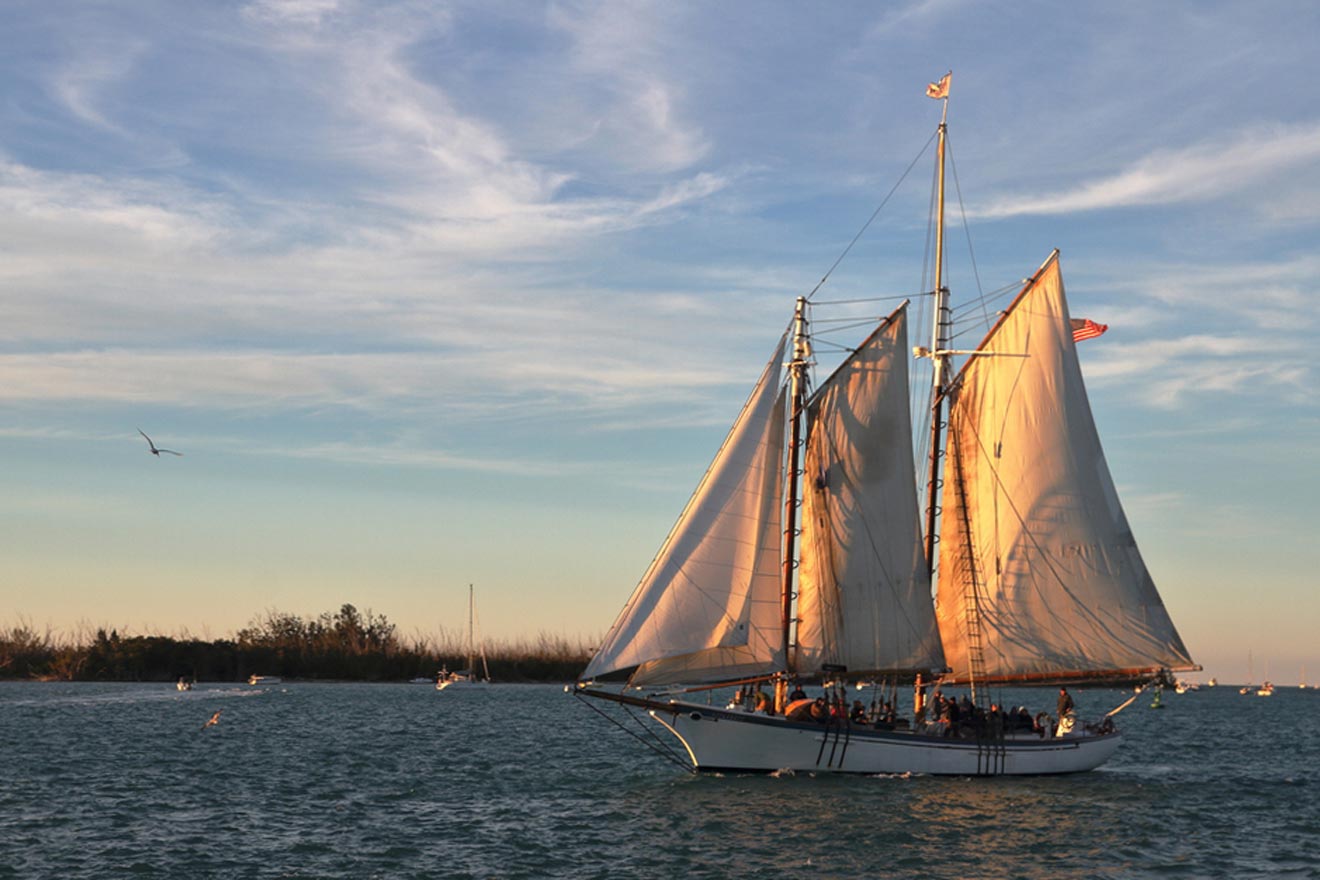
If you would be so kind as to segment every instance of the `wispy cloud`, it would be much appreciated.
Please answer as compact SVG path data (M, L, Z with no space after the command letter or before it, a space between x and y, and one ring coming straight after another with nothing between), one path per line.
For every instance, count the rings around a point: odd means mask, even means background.
M345 5L338 0L254 0L244 7L243 14L255 20L267 23L290 23L314 26L320 25L325 19L339 11Z
M1162 408L1187 404L1192 399L1209 395L1264 393L1287 396L1299 401L1314 400L1310 365L1298 358L1305 350L1300 344L1282 345L1268 338L1241 336L1233 337L1196 334L1128 344L1111 343L1096 347L1096 354L1088 359L1086 371L1088 379L1101 383L1137 376L1143 377L1136 395L1148 406Z
M1320 157L1320 125L1313 124L1304 126L1278 127L1262 132L1252 131L1228 141L1215 140L1178 150L1162 150L1149 155L1116 174L1080 184L1062 192L1006 198L971 210L970 215L988 218L1003 218L1024 215L1053 215L1134 206L1198 202L1252 190L1266 181L1280 179L1294 170L1311 167Z
M123 130L118 123L107 117L99 105L105 90L120 83L133 68L138 58L147 47L147 42L139 38L125 38L107 39L86 35L79 43L77 51L55 74L51 81L51 88L57 99L80 120L105 130L123 134Z
M685 93L677 78L669 75L670 69L676 69L683 50L672 44L674 37L667 24L668 8L662 5L620 3L603 6L595 4L563 4L553 7L549 21L573 40L572 63L585 75L594 79L609 101L597 110L591 126L592 139L605 142L608 153L636 171L669 172L687 169L708 153L710 146L705 134L684 108Z
M914 0L914 2L888 4L882 8L882 13L873 28L873 35L889 35L907 28L919 28L933 26L944 17L966 4L966 0Z

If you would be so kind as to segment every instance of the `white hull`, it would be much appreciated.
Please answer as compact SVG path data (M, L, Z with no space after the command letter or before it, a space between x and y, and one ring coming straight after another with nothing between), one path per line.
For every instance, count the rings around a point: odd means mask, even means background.
M1083 734L1044 739L1030 735L993 741L964 740L861 727L786 721L780 718L712 708L706 705L672 702L649 713L679 739L696 769L710 771L771 772L781 770L820 773L975 775L1034 775L1071 773L1091 770L1105 762L1120 745L1121 735L1116 732L1101 735Z

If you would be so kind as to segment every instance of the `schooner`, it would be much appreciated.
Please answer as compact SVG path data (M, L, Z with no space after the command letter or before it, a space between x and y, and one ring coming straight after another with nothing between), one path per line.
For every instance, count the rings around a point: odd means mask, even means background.
M1132 684L1195 667L1148 573L1115 490L1088 403L1056 250L1048 256L972 352L951 348L948 291L942 280L948 75L926 92L945 103L938 131L933 316L929 345L910 347L907 302L891 313L812 391L811 303L803 296L761 376L696 491L572 692L643 711L677 738L685 760L698 770L969 774L1042 774L1091 770L1110 758L1122 739L1112 720L1021 729L988 711L987 689L1013 685ZM787 698L790 685L867 681L914 684L915 721L875 726L836 716L813 720ZM928 458L921 469L927 509L921 511L910 402L909 361L913 354L932 363L933 386ZM922 722L926 685L965 687L976 704L977 723L952 731ZM771 688L774 702L762 711L715 707L683 695L706 688L751 686ZM628 674L622 691L597 682Z

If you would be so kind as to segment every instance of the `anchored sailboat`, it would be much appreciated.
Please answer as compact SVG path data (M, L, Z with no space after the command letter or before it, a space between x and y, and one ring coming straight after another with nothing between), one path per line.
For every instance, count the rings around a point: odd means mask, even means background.
M456 686L466 687L490 685L490 677L483 643L480 647L481 675L478 677L476 661L479 652L475 638L475 608L473 586L469 584L469 620L467 644L467 668L453 673L443 668L438 675L436 682L436 690L443 690Z
M1039 774L1090 770L1111 756L1121 740L1108 715L1097 723L1016 724L988 704L987 688L1018 684L1131 683L1194 667L1139 554L1102 453L1082 378L1056 250L1035 273L974 352L950 350L948 293L942 282L945 149L948 77L927 92L946 101L936 150L939 165L932 345L914 350L933 363L934 386L924 535L919 509L909 388L907 303L892 312L814 392L810 303L800 297L790 325L702 482L578 683L576 694L643 710L680 740L685 759L698 770ZM877 681L914 683L914 718L871 725L840 714L813 717L787 694L791 683ZM685 689L772 685L775 699L763 712L716 708L675 695ZM959 722L936 724L924 718L927 685L968 687L976 707ZM615 692L594 680L627 672L627 686Z

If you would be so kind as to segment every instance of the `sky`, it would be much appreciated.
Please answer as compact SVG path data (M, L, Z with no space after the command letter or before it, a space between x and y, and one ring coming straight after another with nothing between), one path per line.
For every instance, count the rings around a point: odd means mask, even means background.
M1107 458L1147 565L1204 678L1320 681L1316 317L1320 269L1320 8L1308 2L1035 3L473 2L266 0L53 3L18 0L0 6L0 618L71 636L96 628L220 638L273 610L313 617L347 602L390 618L405 636L462 630L472 583L484 636L599 638L622 607L719 445L801 295L810 293L878 207L884 207L815 299L919 296L923 286L933 135L942 109L924 87L951 69L948 283L958 303L1021 281L1058 247L1072 312L1111 327L1079 350ZM151 457L138 429L184 456Z

